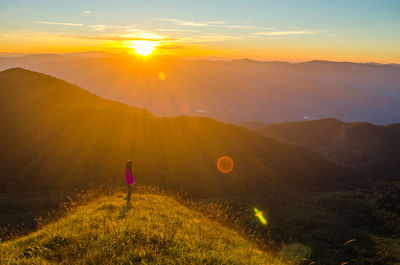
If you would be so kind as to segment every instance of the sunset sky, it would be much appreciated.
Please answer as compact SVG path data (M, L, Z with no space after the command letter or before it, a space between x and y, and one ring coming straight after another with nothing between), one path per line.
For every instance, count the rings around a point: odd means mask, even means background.
M9 53L57 53L102 50L115 53L130 52L137 41L151 41L154 47L154 54L166 54L187 57L249 58L261 60L303 61L316 59L363 62L400 63L400 1L337 0L271 1L265 0L255 1L231 1L220 0L183 1L171 0L167 1L103 0L80 1L76 0L63 1L49 0L0 0L0 52Z

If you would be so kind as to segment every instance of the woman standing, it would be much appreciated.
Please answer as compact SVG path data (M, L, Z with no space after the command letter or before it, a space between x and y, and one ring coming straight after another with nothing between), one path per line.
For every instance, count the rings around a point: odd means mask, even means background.
M128 160L126 164L125 174L125 178L127 186L127 204L130 200L130 198L133 190L133 186L135 182L134 174L133 169L133 164L131 160Z

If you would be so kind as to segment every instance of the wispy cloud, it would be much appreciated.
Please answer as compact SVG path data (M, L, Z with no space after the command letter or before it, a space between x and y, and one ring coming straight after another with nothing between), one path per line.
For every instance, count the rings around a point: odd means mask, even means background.
M73 36L67 35L61 36L63 37L72 38L70 37L77 38L94 40L111 41L135 41L140 40L153 41L174 45L190 44L197 43L215 42L244 39L242 36L223 35L210 33L211 34L205 34L192 36L182 37L172 37L160 35L154 33L148 32L143 31L129 34L110 34L88 35L79 35Z
M109 25L97 24L95 25L89 25L87 26L93 29L93 30L101 32L102 31L110 29L119 30L124 29L122 30L137 31L139 30L135 28L137 26L135 25Z
M163 36L158 35L150 32L136 32L138 33L124 34L110 34L88 35L78 35L72 36L68 35L64 35L61 37L87 39L93 40L112 41L135 41L139 40L154 41L173 41L176 39L170 38L166 38Z
M226 28L239 29L257 29L268 30L272 30L275 28L264 27L248 25L225 25Z
M227 24L227 22L225 21L209 21L205 22L205 24L214 25L220 25Z
M209 25L203 22L197 22L184 20L178 19L154 19L157 20L162 21L175 23L175 24L183 26L187 26L204 27Z
M257 28L257 27L246 25L226 25L225 27L229 28L246 29L252 29Z
M253 35L264 36L278 36L295 35L313 35L317 33L312 31L306 30L295 30L293 31L275 31L261 32L257 32L253 33Z
M176 29L164 28L160 28L156 30L167 32L176 32L180 33L178 32L185 33L194 33L199 31L190 30Z
M140 32L133 33L129 34L124 34L118 35L122 38L128 39L131 38L140 38L146 40L163 40L164 38L164 36L162 36L149 32L140 31Z
M205 21L201 22L195 21L190 21L181 19L167 18L162 18L160 19L153 19L155 20L169 22L175 23L176 25L185 26L200 27L204 27L218 25L226 24L228 22L224 21Z
M243 36L224 35L212 33L207 34L199 35L188 37L184 37L178 38L177 37L176 42L189 43L211 42L215 42L231 40L236 40L243 39Z
M158 47L158 49L169 50L174 50L188 48L189 46L180 45L171 43L161 43Z
M96 11L88 10L86 10L81 12L84 14L87 15L92 15L96 14Z
M59 22L43 21L37 21L35 22L39 24L54 25L69 26L73 26L80 27L85 25L83 24L72 23L64 22Z

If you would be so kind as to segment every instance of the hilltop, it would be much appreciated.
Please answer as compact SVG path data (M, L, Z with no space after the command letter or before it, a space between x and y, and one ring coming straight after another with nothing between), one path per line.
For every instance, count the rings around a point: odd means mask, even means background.
M240 264L288 264L275 257L270 253L258 249L255 244L242 237L238 232L224 227L201 214L185 207L172 198L166 196L150 194L133 194L131 205L125 205L125 199L123 194L116 194L112 196L103 196L87 204L81 206L66 216L55 222L45 226L31 234L0 245L0 263L5 264L111 264Z

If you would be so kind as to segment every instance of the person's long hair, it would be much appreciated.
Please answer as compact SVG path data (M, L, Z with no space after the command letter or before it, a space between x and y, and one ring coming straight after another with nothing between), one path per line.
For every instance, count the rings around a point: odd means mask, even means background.
M127 160L126 167L127 170L128 168L130 172L133 177L133 164L131 160Z

